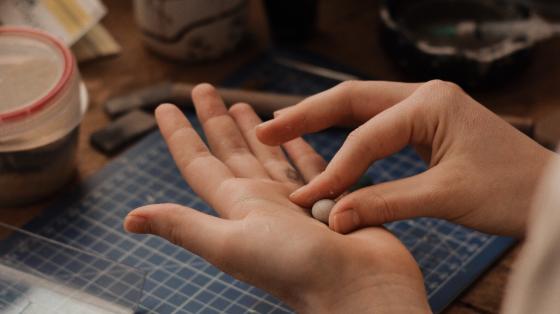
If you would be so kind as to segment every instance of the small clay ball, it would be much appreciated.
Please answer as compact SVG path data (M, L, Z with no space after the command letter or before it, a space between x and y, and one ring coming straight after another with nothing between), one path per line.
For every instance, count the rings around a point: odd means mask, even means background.
M325 223L328 223L329 215L331 211L335 204L334 200L328 199L322 199L316 202L315 202L312 208L311 212L313 217L316 219Z

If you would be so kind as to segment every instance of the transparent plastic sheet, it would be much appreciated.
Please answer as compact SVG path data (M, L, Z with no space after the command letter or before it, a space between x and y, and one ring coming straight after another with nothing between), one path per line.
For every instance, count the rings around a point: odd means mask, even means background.
M72 247L8 225L0 222L0 313L42 313L133 313L141 299L145 272Z

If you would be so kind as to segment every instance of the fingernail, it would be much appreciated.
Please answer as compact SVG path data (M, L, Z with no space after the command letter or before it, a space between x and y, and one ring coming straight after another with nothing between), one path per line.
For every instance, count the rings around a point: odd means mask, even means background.
M290 198L296 197L299 193L300 194L303 187L301 187L297 189L290 194L289 197Z
M341 212L337 213L333 216L333 225L336 232L345 233L355 229L360 223L360 219L356 211L352 209L348 209Z
M300 187L291 193L289 197L296 197L296 198L305 193L309 194L310 193L305 191L309 190L310 183L311 181ZM308 195L308 197L310 197L314 195L315 193L310 194L312 195Z
M257 126L255 127L260 129L265 127L270 124L272 124L270 123L274 120L269 120L264 122L263 122L257 125Z
M278 110L273 113L274 117L276 117L286 112L292 108L288 107L285 107L287 108L283 108Z
M127 231L135 233L141 233L145 232L147 221L148 220L144 217L134 215L130 215L126 217L125 224Z

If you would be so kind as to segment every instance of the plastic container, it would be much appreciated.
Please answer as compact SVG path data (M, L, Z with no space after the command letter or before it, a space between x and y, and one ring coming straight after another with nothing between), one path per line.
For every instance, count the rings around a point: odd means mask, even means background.
M52 194L68 181L74 175L79 125L87 108L87 93L81 81L75 60L69 49L57 39L43 32L27 28L0 27L0 207L9 207L27 205Z
M54 313L107 314L133 314L138 307L142 292L146 271L135 268L116 262L94 253L85 251L25 230L13 227L0 222L0 313L7 314L13 313L32 314Z

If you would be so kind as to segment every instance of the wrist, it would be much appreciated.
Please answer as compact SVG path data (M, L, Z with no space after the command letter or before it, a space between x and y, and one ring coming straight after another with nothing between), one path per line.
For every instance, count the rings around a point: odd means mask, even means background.
M361 276L360 278L349 281L348 284L341 284L331 288L313 292L308 295L303 297L302 302L296 306L297 313L415 313L431 313L423 285L423 283L404 275L398 275L384 274L382 275Z

